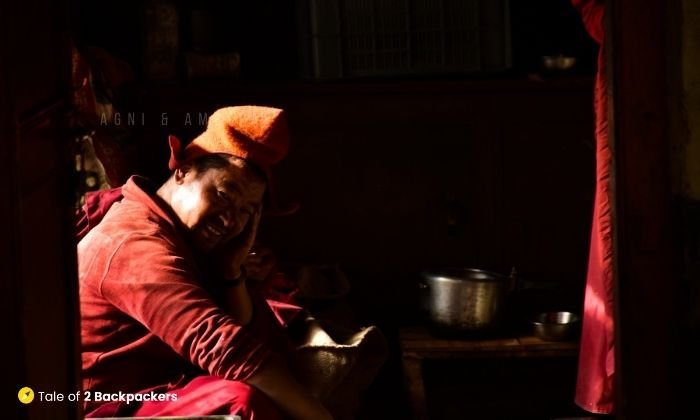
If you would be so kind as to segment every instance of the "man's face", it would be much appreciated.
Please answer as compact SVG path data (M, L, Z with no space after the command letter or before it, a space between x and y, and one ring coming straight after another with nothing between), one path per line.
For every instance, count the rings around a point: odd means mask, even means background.
M223 169L211 168L199 174L195 168L187 166L176 171L175 180L177 185L173 194L171 205L189 232L190 239L198 252L207 254L241 234L254 219L254 215L260 211L265 188L265 183L253 176L237 162L231 159L231 165Z

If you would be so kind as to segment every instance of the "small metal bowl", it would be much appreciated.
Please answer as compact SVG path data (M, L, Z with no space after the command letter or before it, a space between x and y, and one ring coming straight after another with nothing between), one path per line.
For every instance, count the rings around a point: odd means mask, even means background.
M575 335L580 320L579 316L571 312L561 311L551 312L539 313L532 322L534 334L543 340L548 341L563 341L571 339Z
M545 70L554 72L555 70L560 72L570 70L576 63L576 57L567 56L559 55L554 56L542 56L542 63Z

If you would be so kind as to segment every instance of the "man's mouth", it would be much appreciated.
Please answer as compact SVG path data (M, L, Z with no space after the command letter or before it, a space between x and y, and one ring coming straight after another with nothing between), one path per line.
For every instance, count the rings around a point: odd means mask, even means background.
M207 223L204 227L205 232L213 239L218 239L226 234L226 230L223 227L215 225L211 223Z

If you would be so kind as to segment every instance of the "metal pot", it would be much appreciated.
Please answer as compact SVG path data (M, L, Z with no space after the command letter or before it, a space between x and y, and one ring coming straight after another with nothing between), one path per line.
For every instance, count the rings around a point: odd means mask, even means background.
M503 315L507 294L515 287L515 278L514 271L508 276L493 272L469 268L451 268L442 270L422 273L421 294L422 305L433 327L442 332L456 333L465 332L477 332L496 328Z

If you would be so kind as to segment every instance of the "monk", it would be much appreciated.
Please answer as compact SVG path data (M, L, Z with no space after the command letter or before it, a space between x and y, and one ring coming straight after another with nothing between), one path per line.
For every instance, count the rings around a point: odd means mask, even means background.
M252 247L267 195L270 168L287 153L289 139L283 110L264 107L240 106L220 109L210 116L206 130L182 150L178 139L171 137L170 178L161 185L153 185L148 179L132 176L117 195L112 194L109 209L99 223L91 224L78 244L83 382L87 417L130 416L186 416L236 413L244 419L331 419L330 412L292 377L284 360L285 344L278 322L267 303L249 287L244 263ZM106 394L116 396L131 395L131 401L96 399Z

